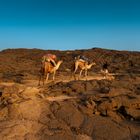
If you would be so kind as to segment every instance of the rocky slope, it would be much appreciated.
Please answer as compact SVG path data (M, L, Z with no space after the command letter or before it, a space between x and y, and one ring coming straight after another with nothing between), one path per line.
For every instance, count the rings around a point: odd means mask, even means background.
M37 78L41 56L49 51L37 50L30 50L22 49L12 50L13 49L0 52L0 70L1 74L0 91L0 139L5 140L80 140L140 140L140 77L139 73L140 63L140 52L130 52L112 51L99 49L68 51L61 52L56 50L55 52L59 58L65 60L57 75L57 79L64 79L67 81L61 80L57 80L55 83L51 82L42 86L37 86ZM70 80L67 76L70 72L71 66L73 62L73 56L83 53L91 59L96 61L97 65L91 70L90 74L98 72L101 68L101 64L105 61L110 62L109 71L122 74L116 75L114 80L104 80L91 79L86 81L84 80L77 80L79 81Z

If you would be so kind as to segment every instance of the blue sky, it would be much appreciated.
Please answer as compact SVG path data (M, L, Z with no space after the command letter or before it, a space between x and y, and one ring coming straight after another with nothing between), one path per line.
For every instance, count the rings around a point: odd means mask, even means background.
M111 49L125 50L140 51L140 4L139 0L0 0L0 49L13 48L29 48L52 49L62 50L79 49L86 49L96 47Z

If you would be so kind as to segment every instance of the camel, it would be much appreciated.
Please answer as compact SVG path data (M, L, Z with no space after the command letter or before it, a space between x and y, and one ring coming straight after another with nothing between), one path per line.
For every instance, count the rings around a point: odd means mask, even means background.
M93 66L97 64L95 62L89 63L91 64L86 64L85 62L78 60L75 61L74 70L74 77L76 81L76 79L75 74L78 69L79 66L80 70L79 77L78 79L80 79L81 76L83 71L85 70L85 76L87 81L87 72L90 68L91 70L92 65Z
M56 72L59 68L61 64L63 61L61 60L57 62L56 66L54 66L49 62L44 62L44 64L42 64L40 71L39 85L38 83L39 86L40 84L41 79L43 79L43 86L44 84L44 78L46 82L48 81L49 77L49 76L52 72L53 76L53 82L55 80L55 76Z

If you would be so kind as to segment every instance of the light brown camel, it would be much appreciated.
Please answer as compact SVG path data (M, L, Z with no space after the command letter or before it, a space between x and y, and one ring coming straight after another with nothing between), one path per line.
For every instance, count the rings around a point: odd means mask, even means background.
M85 70L85 76L87 81L87 72L90 68L91 69L92 66L97 65L95 64L97 63L93 62L89 64L86 63L82 61L78 60L75 61L74 70L74 74L73 72L74 76L75 80L76 80L76 75L75 77L76 72L78 69L79 67L80 69L79 78L78 78L79 80L81 76L83 71Z
M44 78L46 82L48 81L49 77L49 76L52 72L53 76L53 82L55 80L55 76L56 72L59 68L61 64L63 61L62 62L61 60L57 62L56 66L54 66L49 62L44 62L44 64L42 64L42 66L40 70L40 76L38 85L40 85L40 82L42 78L43 80L43 86L44 84Z

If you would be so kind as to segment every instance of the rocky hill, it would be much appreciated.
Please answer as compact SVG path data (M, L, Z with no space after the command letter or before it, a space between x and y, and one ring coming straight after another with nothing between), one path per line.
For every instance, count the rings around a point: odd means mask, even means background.
M71 70L74 62L74 57L78 55L83 55L89 58L91 62L92 61L94 61L98 64L90 70L94 72L99 72L103 63L107 61L109 64L109 71L111 72L115 72L115 73L119 72L132 73L130 74L136 73L140 73L140 52L117 51L113 50L108 50L96 48L92 48L94 49L85 50L65 51L58 51L50 50L48 51L36 49L10 49L4 50L0 52L0 78L5 79L14 79L15 81L15 77L20 77L24 78L29 76L29 78L37 77L40 67L41 58L44 54L49 53L53 53L57 55L58 59L60 59L64 61L61 67L60 68L59 72L66 72L69 70Z
M117 51L113 50L107 50L95 48L88 50L62 51L49 51L34 49L11 49L0 51L0 139L3 140L107 140L140 140L140 52ZM44 85L38 86L38 75L41 63L40 64L41 58L45 53L54 53L59 57L57 58L64 61L57 74L55 82L50 81ZM97 65L91 69L87 80L82 79L77 81L69 78L72 68L74 57L80 54L87 56L91 61L95 61ZM99 73L102 66L106 61L109 63L109 72L116 74L114 80L102 79Z

